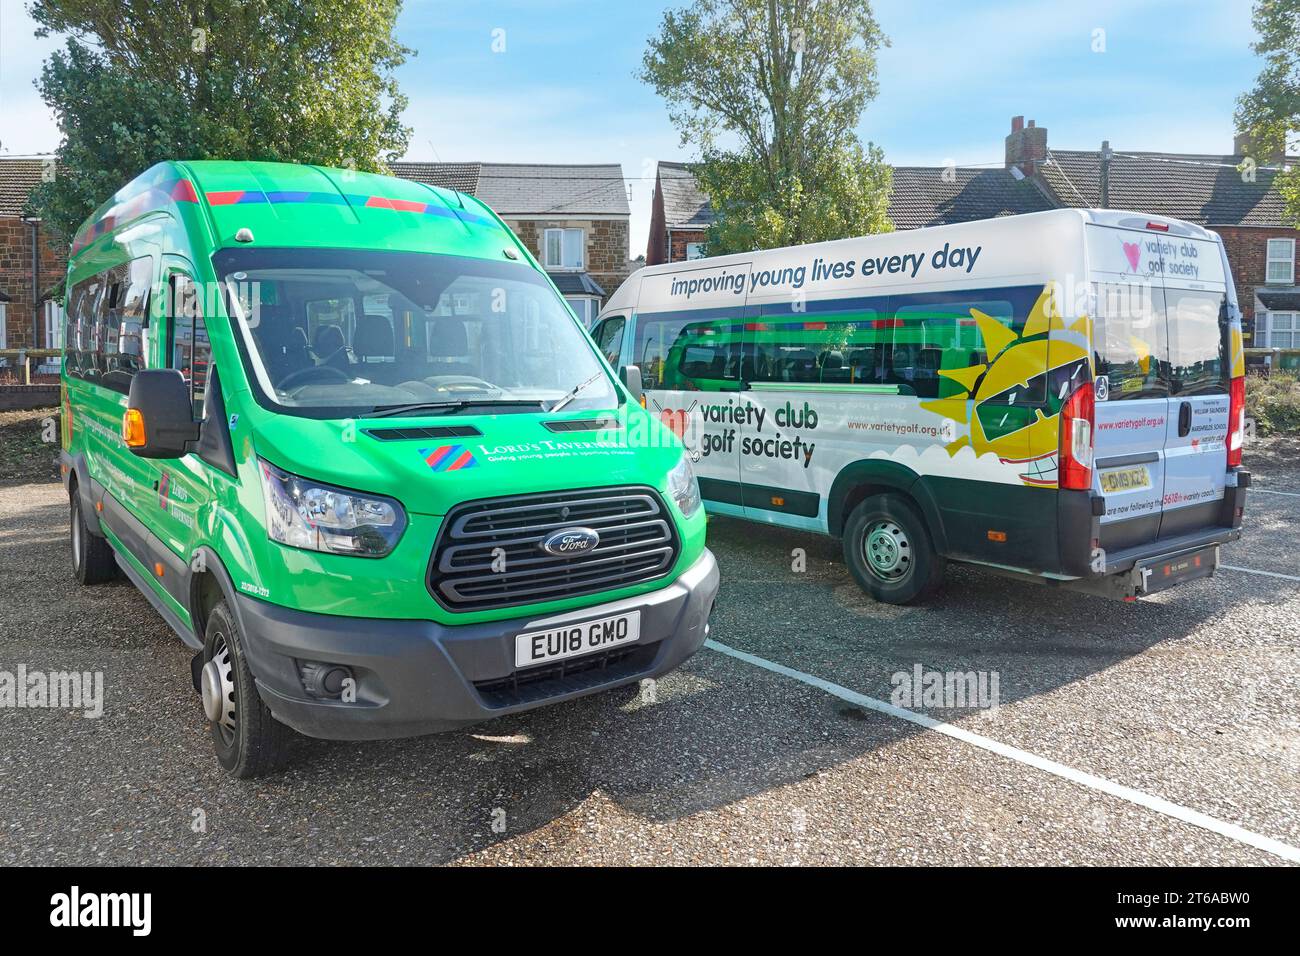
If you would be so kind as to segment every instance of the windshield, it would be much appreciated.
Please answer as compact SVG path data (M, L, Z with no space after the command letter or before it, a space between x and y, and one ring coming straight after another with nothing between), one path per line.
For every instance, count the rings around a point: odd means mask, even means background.
M344 250L284 249L236 249L219 251L213 258L255 387L281 410L316 417L353 417L368 414L440 414L527 411L563 403L568 410L608 407L618 400L609 377L563 303L541 275L524 265L431 254Z

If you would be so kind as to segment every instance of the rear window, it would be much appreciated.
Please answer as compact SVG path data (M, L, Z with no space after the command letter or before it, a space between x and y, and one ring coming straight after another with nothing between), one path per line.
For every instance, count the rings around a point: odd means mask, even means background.
M1228 317L1226 294L1203 291L1165 289L1169 344L1170 382L1172 395L1222 394L1227 392L1225 377Z
M1170 392L1164 292L1161 288L1145 283L1100 283L1096 289L1096 314L1094 340L1096 374L1107 378L1109 401L1169 396Z

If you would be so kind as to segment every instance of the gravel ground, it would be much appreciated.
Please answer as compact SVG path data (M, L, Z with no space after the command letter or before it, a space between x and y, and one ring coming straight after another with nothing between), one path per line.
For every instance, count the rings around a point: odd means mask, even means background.
M189 653L128 583L76 589L68 569L66 501L39 449L15 465L13 428L0 424L6 470L0 472L0 669L102 670L106 710L99 720L64 711L0 709L0 864L547 863L1275 864L1278 857L882 714L708 649L656 685L654 700L603 695L441 736L361 744L301 740L291 769L271 779L239 783L222 775L211 754L198 701L189 685ZM916 609L875 605L850 582L834 541L717 519L709 532L725 581L712 637L725 644L887 701L894 674L915 668L997 673L999 707L929 711L984 736L1161 797L1293 845L1300 845L1300 583L1228 570L1136 605L1111 603L954 567L939 598ZM1224 550L1225 563L1296 576L1298 495L1258 493L1250 498L1246 538ZM1261 448L1249 459L1262 489L1300 494L1295 457ZM791 570L794 550L806 553L806 570Z

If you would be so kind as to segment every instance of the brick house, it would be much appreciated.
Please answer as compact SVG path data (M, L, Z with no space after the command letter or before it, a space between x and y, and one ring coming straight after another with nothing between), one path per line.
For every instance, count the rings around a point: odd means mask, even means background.
M1106 144L1099 150L1062 150L1049 148L1046 128L1016 116L1004 141L1003 167L895 167L888 216L899 230L1071 207L1116 208L1180 218L1210 228L1222 235L1236 287L1248 347L1300 347L1300 285L1295 271L1299 231L1286 221L1274 165L1260 165L1251 177L1242 175L1243 145L1239 137L1231 154L1205 154L1115 151ZM657 189L646 262L667 261L664 228L656 224L662 192L665 223L674 222L674 195L692 196L677 216L690 212L687 222L704 223L697 233L701 238L713 216L692 177L688 187L675 180L691 175L683 164L660 163L660 181L671 184ZM668 180L663 175L665 168L674 171Z
M620 164L568 165L394 162L391 166L394 176L454 189L473 195L491 206L530 249L578 315L590 327L602 303L629 274L630 209Z
M0 349L31 348L59 348L62 344L62 309L51 298L61 287L66 271L67 243L52 236L39 220L24 217L28 194L41 180L51 159L43 157L0 157ZM33 255L33 248L39 249L39 257Z
M648 242L645 255L645 265L653 265L702 257L705 234L713 218L708 196L701 191L695 178L686 164L660 161L657 165Z

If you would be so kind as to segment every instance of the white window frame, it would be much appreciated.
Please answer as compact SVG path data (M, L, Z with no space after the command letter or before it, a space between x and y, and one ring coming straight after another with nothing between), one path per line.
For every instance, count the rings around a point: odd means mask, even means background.
M704 250L706 244L703 240L696 242L687 242L685 245L685 251L686 261L705 258ZM696 251L693 256L692 250Z
M1289 285L1295 282L1295 238L1274 237L1266 240L1266 257L1265 280L1266 284L1276 284ZM1284 264L1286 271L1285 277L1273 278L1272 267L1276 264ZM1286 252L1274 254L1274 243L1285 244Z
M549 271L570 271L579 272L585 269L586 258L585 251L585 229L578 227L551 227L543 229L541 249L544 268ZM577 233L579 237L578 243L579 257L576 264L565 264L565 235L569 233ZM560 234L560 262L553 262L550 257L550 245L549 236L554 233Z
M600 301L599 297L583 295L565 296L566 302L575 313L583 327L588 330L593 328L599 315ZM582 308L577 307L581 304Z
M1300 311L1280 310L1275 312L1271 311L1267 313L1265 347L1272 348L1296 348L1300 346L1297 342L1297 334L1300 334ZM1287 342L1283 343L1278 341L1278 333L1286 334ZM1278 320L1285 318L1286 327L1278 327Z
M7 349L7 312L8 302L0 302L0 349Z

